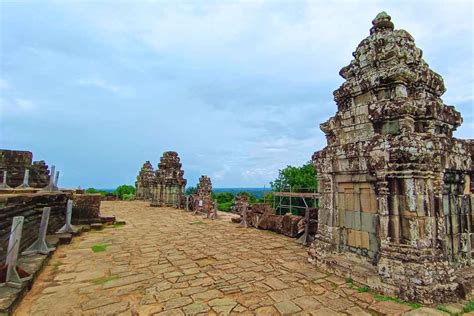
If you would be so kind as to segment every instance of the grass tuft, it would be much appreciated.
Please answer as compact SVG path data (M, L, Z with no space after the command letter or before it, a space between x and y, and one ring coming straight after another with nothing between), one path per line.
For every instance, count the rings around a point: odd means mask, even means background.
M470 300L468 304L463 308L463 312L466 313L468 313L474 311L474 300Z
M360 293L364 293L369 292L369 288L366 286L361 287L357 288L357 291Z
M116 275L110 275L112 276L108 276L95 279L91 280L90 282L96 285L99 285L104 284L111 281L120 278Z
M401 299L396 297L386 296L378 294L374 294L374 298L380 301L390 301L409 306L414 309L420 308L422 305L418 303L412 302L407 302Z
M350 277L346 277L345 280L346 284L353 286L351 285L353 285L353 281L352 277L348 276Z
M120 228L126 225L123 223L113 223L115 224L104 226L107 228Z
M58 261L54 263L52 269L52 273L57 273L58 271L59 266L63 264L61 261Z
M91 247L91 248L94 253L106 251L107 245L103 244L96 244Z

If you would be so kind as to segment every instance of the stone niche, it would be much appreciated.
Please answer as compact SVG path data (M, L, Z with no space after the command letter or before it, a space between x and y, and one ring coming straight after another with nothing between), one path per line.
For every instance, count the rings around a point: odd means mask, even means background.
M184 172L177 152L169 151L163 154L155 174L155 180L152 187L152 193L151 206L170 206L180 208L184 208L185 200L184 192L187 181L184 177Z
M3 171L7 171L7 185L13 188L20 186L23 182L25 172L26 168L30 170L29 179L29 185L34 188L42 188L48 185L50 177L48 167L44 161L37 161L33 162L33 155L31 151L3 150L0 150L0 181L3 181Z
M473 141L453 138L453 133L462 123L461 115L454 107L443 103L441 97L445 90L442 77L430 69L411 35L403 30L395 30L390 17L383 11L373 21L369 36L360 42L349 65L341 69L340 74L346 81L333 93L338 112L320 127L327 137L327 147L313 155L313 162L318 172L319 190L321 195L317 236L309 249L311 262L342 275L351 276L386 294L395 294L404 299L427 303L457 300L471 291L473 270L474 216L472 209L473 199Z
M214 204L212 198L212 183L210 178L206 175L202 175L199 179L199 181L196 188L196 192L193 198L194 203L193 208L195 212L199 212L207 214L211 213L214 207Z
M155 175L152 164L147 160L143 165L135 182L136 190L135 198L141 200L152 200L152 190L155 180Z

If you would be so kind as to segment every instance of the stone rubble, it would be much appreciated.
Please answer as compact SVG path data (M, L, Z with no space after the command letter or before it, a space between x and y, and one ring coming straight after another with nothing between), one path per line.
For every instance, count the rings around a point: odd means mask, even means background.
M369 270L372 264L377 272L370 278L360 274L371 288L403 299L428 303L457 300L459 293L469 292L474 280L454 280L472 270L473 260L474 225L473 200L473 141L453 138L453 133L462 123L461 115L454 107L443 103L441 97L445 90L442 77L430 69L411 35L403 30L395 30L390 16L383 11L373 21L369 36L360 42L349 65L341 69L340 74L346 81L333 93L338 109L336 115L320 126L327 139L327 147L313 155L313 162L318 172L319 188L321 195L317 236L310 249L310 262L346 276L355 275L354 265L343 266L350 259Z

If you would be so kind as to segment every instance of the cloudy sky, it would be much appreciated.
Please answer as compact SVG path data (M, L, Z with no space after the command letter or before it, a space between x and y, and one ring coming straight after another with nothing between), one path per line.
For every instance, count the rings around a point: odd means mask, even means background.
M111 188L124 183L132 183L143 162L150 159L155 167L163 151L174 150L180 154L188 183L194 184L201 173L212 178L215 187L253 187L267 185L285 165L299 165L309 160L313 152L325 146L325 138L318 125L336 112L332 92L343 82L338 73L340 68L348 64L357 45L368 34L372 19L383 9L391 15L396 28L406 29L414 36L431 68L444 77L447 91L443 98L446 103L454 105L464 116L464 125L455 133L458 138L474 138L474 73L473 1L255 1L57 1L0 1L0 148L30 150L36 160L43 159L60 169L62 186Z

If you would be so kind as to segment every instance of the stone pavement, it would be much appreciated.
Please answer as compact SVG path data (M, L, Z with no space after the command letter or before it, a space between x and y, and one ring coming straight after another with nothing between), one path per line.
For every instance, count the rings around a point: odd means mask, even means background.
M241 228L237 225L223 220L206 220L174 208L151 208L148 202L102 202L102 214L114 215L128 223L124 226L106 228L101 231L86 233L56 251L48 265L17 309L15 315L147 315L151 314L164 315L223 315L232 314L265 315L295 314L300 315L341 315L400 314L423 315L424 308L411 311L409 306L388 301L376 301L370 293L360 293L341 278L321 272L307 262L307 250L293 239L266 231ZM443 315L440 311L429 309L428 315ZM93 248L107 247L104 252L92 252Z

